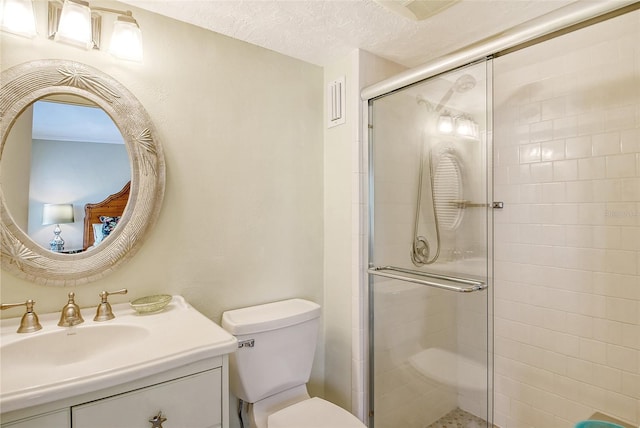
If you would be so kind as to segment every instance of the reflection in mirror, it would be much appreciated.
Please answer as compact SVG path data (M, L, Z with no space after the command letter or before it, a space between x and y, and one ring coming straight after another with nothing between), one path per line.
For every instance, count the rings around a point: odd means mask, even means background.
M11 151L2 159L2 175L11 174L11 181L17 180L21 186L8 186L4 189L8 207L15 221L34 242L45 248L64 253L74 253L83 250L85 204L98 202L121 189L131 180L130 160L121 133L109 115L93 103L85 98L66 94L50 96L39 100L28 106L19 116L9 133L5 150ZM43 208L63 204L73 206L72 216L45 218ZM27 167L14 172L4 166L17 162ZM26 202L28 210L21 209Z

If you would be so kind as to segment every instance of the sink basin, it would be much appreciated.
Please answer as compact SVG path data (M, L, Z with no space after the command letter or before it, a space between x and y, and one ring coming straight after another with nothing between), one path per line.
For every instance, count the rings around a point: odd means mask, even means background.
M24 368L30 370L37 367L49 369L67 365L75 364L98 357L102 354L108 354L121 352L122 348L133 342L142 340L151 333L147 328L131 325L119 325L97 324L57 330L34 336L7 345L3 345L0 349L2 369L9 368L13 370Z
M0 407L4 413L110 387L121 383L138 379L208 358L212 358L235 351L237 344L236 339L216 324L199 313L180 296L174 296L171 303L162 312L145 315L138 314L127 304L112 305L116 319L104 322L95 322L91 320L95 308L83 308L84 323L74 327L57 327L59 313L39 314L42 329L36 332L20 334L16 333L20 318L2 320L0 343Z

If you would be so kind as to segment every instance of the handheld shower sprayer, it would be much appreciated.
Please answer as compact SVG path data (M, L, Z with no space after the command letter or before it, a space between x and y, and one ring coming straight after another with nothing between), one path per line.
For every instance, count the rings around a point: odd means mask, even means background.
M449 101L451 97L454 93L464 93L474 88L477 82L475 78L469 74L463 74L455 80L455 81L449 89L442 98L435 109L436 112L439 112Z

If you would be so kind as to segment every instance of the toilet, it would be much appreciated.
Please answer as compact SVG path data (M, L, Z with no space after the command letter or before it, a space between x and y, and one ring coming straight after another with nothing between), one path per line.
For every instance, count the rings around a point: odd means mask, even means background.
M305 384L309 381L315 350L319 325L320 305L300 298L281 301L224 312L222 318L222 327L238 339L238 350L230 355L229 370L230 388L234 395L248 404L248 418L250 428L365 428L364 424L349 412L336 405L317 397L310 398Z

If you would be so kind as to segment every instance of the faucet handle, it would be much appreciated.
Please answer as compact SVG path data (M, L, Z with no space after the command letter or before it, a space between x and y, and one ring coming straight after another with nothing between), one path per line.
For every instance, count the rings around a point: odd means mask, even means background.
M33 307L36 301L29 299L27 301L19 303L5 304L0 304L0 310L2 310L22 306L26 306L26 311L21 320L17 333L25 333L34 332L43 329L38 319L37 314L33 311Z
M70 327L85 322L81 315L79 306L75 302L75 292L68 292L68 302L63 308L61 312L61 316L59 321L58 326L65 327Z
M94 320L98 322L105 321L115 318L111 306L107 300L109 295L116 294L127 294L128 291L127 288L112 292L102 291L99 295L101 298L101 302L98 306Z

